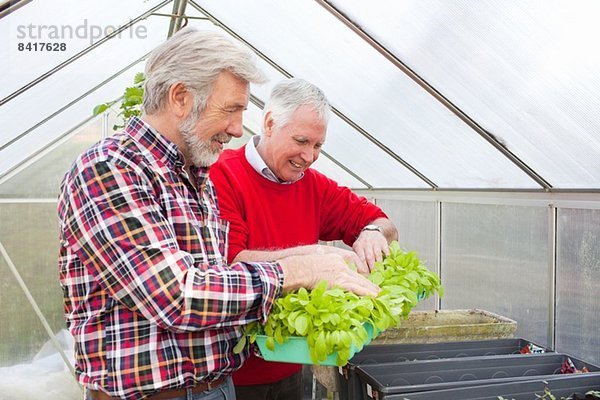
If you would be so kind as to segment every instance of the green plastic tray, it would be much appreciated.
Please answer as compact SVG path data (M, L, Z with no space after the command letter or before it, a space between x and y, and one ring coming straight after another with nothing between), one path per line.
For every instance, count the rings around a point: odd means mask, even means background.
M266 345L267 335L257 335L256 341L262 357L268 361L286 362L290 363L315 365L315 364L310 357L307 341L305 337L289 337L287 341L282 344L275 342L275 350L268 349ZM373 338L373 328L371 324L365 322L364 326L368 335L367 339L360 348L356 348L353 344L350 350L349 360L353 355L362 350L363 346L370 343ZM331 366L337 366L337 351L330 355L322 362L316 365ZM417 293L418 300L422 300L425 296L425 290L419 290Z
M270 361L285 362L299 364L315 364L311 359L307 342L306 337L290 337L287 341L282 344L275 342L275 350L269 350L266 345L267 335L257 335L256 342L259 348L261 355L265 360ZM367 332L367 339L360 348L356 348L353 344L350 350L349 360L356 353L362 350L363 346L367 344L372 340L373 334L373 327L368 323L364 325ZM323 362L316 365L336 366L337 352L330 354Z

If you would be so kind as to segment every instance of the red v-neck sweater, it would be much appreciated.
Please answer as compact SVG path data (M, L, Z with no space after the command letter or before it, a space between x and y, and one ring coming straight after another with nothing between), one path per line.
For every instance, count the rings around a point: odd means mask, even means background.
M255 171L245 158L245 146L236 150L224 150L217 163L210 167L210 176L216 188L221 217L230 223L228 257L229 263L243 250L262 250L287 248L302 245L316 244L320 239L324 241L341 240L351 246L363 227L377 218L387 218L383 211L363 197L359 197L346 187L342 187L324 175L312 169L306 170L302 179L291 184L281 184L270 181ZM233 376L235 385L251 385L275 382L290 376L302 368L296 364L267 362L252 355Z

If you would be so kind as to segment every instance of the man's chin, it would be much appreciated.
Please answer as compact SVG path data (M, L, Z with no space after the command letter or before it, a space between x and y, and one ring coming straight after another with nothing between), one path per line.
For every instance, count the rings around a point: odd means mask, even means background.
M220 152L216 154L203 154L194 158L194 165L201 168L205 167L209 167L214 164L218 160L220 153Z
M302 173L296 173L292 174L289 174L283 177L278 177L281 181L286 182L292 182L298 180L302 175Z

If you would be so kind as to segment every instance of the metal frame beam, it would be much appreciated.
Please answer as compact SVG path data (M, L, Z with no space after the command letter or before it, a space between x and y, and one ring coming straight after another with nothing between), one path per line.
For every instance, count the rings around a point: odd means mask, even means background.
M369 191L356 189L355 193L367 196L375 196L381 199L420 201L440 201L450 203L487 204L519 206L532 206L586 209L600 209L600 190L565 190L557 189L550 192L545 192L538 189L534 190L516 190L476 189L451 190L441 189L434 191L429 190L377 189Z
M10 1L5 1L0 4L0 19L6 16L32 1L33 0L8 0Z
M167 38L169 38L180 29L181 29L181 25L183 20L185 16L185 12L187 4L187 0L174 0L173 7L172 15L171 17L169 29Z
M547 334L550 342L550 346L552 349L556 349L556 320L557 298L556 294L557 280L557 250L558 208L553 205L548 205L548 222L549 226L548 239L548 260L549 282L548 294L549 308L549 313L548 317L549 321Z

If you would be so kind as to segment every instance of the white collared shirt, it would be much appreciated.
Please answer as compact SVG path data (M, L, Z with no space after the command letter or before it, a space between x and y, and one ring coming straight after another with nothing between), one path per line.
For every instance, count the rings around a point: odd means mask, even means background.
M267 179L276 183L285 184L291 184L303 178L304 173L297 179L293 181L282 181L272 172L263 159L259 153L256 147L260 140L260 136L253 136L247 144L245 150L245 156L248 162L259 174Z

